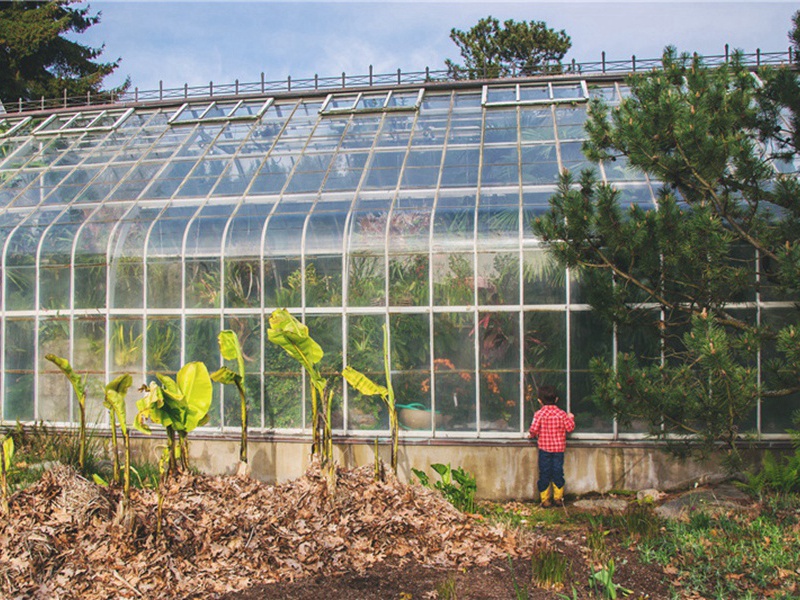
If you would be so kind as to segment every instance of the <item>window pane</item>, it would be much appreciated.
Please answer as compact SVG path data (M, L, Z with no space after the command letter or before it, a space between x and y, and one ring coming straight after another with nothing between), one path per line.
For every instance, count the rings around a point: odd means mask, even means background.
M475 366L475 341L473 333L475 329L474 317L472 313L444 313L434 315L434 348L435 356L434 365L436 410L442 414L441 429L449 431L476 431Z

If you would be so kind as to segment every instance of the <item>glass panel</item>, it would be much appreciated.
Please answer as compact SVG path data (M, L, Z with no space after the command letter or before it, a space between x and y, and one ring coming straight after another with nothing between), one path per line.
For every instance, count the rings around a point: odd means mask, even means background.
M306 321L311 337L317 341L324 351L324 355L318 366L323 377L328 378L330 385L330 390L334 392L332 407L332 428L337 429L343 428L343 411L342 407L343 387L343 379L338 375L342 367L342 316L320 316L318 317L309 317ZM311 414L310 395L307 393L306 411L307 421Z
M186 296L186 306L190 308L219 308L221 304L221 296L222 292L221 285L220 258L188 258L185 260L186 276L185 292ZM165 303L163 307L179 308L181 306L180 291L174 288L170 299L178 303L172 305ZM177 281L180 281L180 262L175 265Z
M277 193L282 190L297 159L297 155L271 155L264 164L253 182L248 194L251 195Z
M571 359L571 376L570 380L571 394L570 410L575 414L576 432L613 432L613 420L596 406L590 398L594 387L589 368L589 361L594 358L603 358L610 362L612 358L612 330L609 324L592 311L574 311L570 314Z
M388 213L384 212L358 212L353 216L348 269L348 305L353 306L372 306L385 305L385 264L384 253L386 241L385 232Z
M343 249L342 242L345 220L345 213L332 212L330 213L314 213L309 218L306 234L305 251L306 255L305 284L306 306L342 306L342 274L343 266L342 255Z
M391 314L390 318L392 383L396 396L399 410L410 405L429 410L431 406L430 343L429 316L425 314ZM408 424L401 423L402 429L409 429Z
M568 170L576 175L585 169L596 169L594 165L583 155L581 148L582 142L562 142L560 145L561 157L563 168Z
M363 185L364 189L394 189L397 185L398 180L405 156L405 151L398 152L378 152L374 153Z
M348 321L348 330L347 343L348 347L347 364L367 376L373 381L381 385L386 385L383 358L383 330L384 318L380 316L351 316ZM389 429L388 411L385 404L379 396L363 396L353 388L348 389L348 428L356 430L371 429Z
M558 266L544 249L532 249L524 251L523 282L524 280L523 302L528 305L545 304L562 304L566 302L566 270Z
M478 275L476 279L479 305L520 304L519 283L519 252L483 252L478 254Z
M34 421L34 371L35 323L33 319L5 319L5 370L3 379L4 391L3 418L7 421Z
M582 85L579 83L551 84L552 88L552 94L554 99L581 99L585 98Z
M522 172L522 184L536 184L557 183L559 174L559 170L557 159L556 149L554 145L547 144L541 145L522 146L521 152Z
M606 178L609 181L644 181L645 177L642 171L635 167L629 165L627 157L622 156L618 156L611 160L607 160L603 162Z
M374 110L383 108L386 100L387 92L381 93L367 93L363 94L355 106L355 110Z
M303 427L303 377L302 368L298 362L287 354L283 349L272 343L265 342L263 346L265 361L264 386L263 391L265 406L265 426L272 429L298 429ZM311 332L312 337L316 340L316 332Z
M8 242L6 253L5 271L6 279L6 310L34 310L36 279L35 262L40 239L48 225L58 216L60 211L56 210L49 210L35 213L14 232Z
M532 101L541 101L550 99L550 93L547 84L522 84L520 87L519 98L521 102Z
M511 109L487 111L485 118L484 144L501 143L517 143L517 112L515 108Z
M417 253L419 254L399 254L390 256L389 271L390 282L389 295L389 301L392 306L427 306L429 299L429 290L428 275L429 265L428 254Z
M534 142L547 141L551 141L555 139L554 132L552 112L550 108L526 108L524 107L520 109L520 137L523 144Z
M519 158L518 151L516 146L501 146L497 147L485 147L483 154L483 165L481 179L481 186L496 185L517 185L519 181Z
M72 209L64 213L44 235L41 246L39 279L40 283L40 308L56 310L70 308L70 267L72 260L72 248L74 237L84 218L84 210Z
M567 381L566 371L567 361L567 346L566 313L559 311L532 311L524 313L524 336L525 400L525 411L524 426L529 426L535 411L539 408L536 398L536 390L543 385L552 385L556 387L562 399L566 397ZM566 409L566 402L561 402L561 408Z
M515 312L485 312L479 314L480 390L481 429L492 431L519 431L520 366L519 315Z
M573 139L583 139L587 137L584 127L588 116L587 111L585 107L556 107L555 113L559 139L563 141Z
M800 391L789 394L771 398L762 398L761 421L761 433L784 433L789 429L795 427L792 423L792 416L795 411L800 410ZM788 379L784 373L782 378L776 370L776 366L785 359L785 355L777 350L774 339L765 342L762 348L763 382L765 389L791 389L798 381ZM797 310L793 308L764 308L761 312L762 324L768 327L775 332L791 324L797 325Z
M517 91L516 86L505 86L501 87L487 87L486 103L505 102L515 102L517 99Z
M48 421L65 422L69 420L69 412L72 390L68 381L54 364L44 357L50 353L60 357L69 358L69 339L70 335L68 318L40 319L38 340L39 348L39 354L38 411L37 418ZM73 364L73 368L78 368L77 364Z
M434 315L434 350L435 354L434 367L436 410L441 413L441 429L449 431L475 431L477 423L475 388L474 340L475 320L472 313L443 313Z
M131 375L136 386L145 384L147 380L142 365L144 340L142 318L120 318L112 317L110 324L110 367L109 380L126 373ZM129 416L135 415L138 410L136 406L137 394L129 393L126 397L126 411Z
M181 366L180 345L181 323L179 318L155 317L149 315L147 326L147 343L146 362L148 375L152 376L158 372L174 377Z
M106 326L105 319L101 317L77 317L74 322L73 368L79 371L87 373L93 378L97 379L99 375L103 375L105 370L105 338ZM101 393L97 398L102 398L104 393ZM99 381L97 385L105 385ZM134 382L136 386L142 382Z
M407 114L387 115L384 120L380 134L377 140L377 147L406 146L410 138L411 130L414 120L413 113Z

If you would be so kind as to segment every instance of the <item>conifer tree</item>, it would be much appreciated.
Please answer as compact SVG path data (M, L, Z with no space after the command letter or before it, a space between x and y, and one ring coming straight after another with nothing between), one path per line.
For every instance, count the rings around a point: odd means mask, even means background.
M501 28L499 20L490 16L481 20L467 32L452 28L450 37L459 49L465 64L457 64L449 59L445 61L450 77L471 79L504 77L512 75L531 75L560 70L560 62L571 46L571 39L563 30L556 31L547 27L546 23L541 21L517 22L511 19L504 21Z
M558 261L578 273L595 310L616 325L622 343L615 363L594 360L595 400L626 425L637 419L646 422L652 435L675 442L675 452L698 451L703 455L723 444L732 469L738 465L740 433L752 428L758 399L796 405L800 386L800 371L797 298L800 279L800 186L796 172L799 93L797 74L790 69L762 70L756 77L735 54L728 64L710 69L697 57L666 49L661 69L629 77L630 95L614 107L596 99L590 104L584 152L594 161L644 171L660 190L657 210L623 205L621 192L585 171L577 181L565 172L549 212L533 224ZM731 303L755 301L757 292L762 298L786 300L781 327L757 319L754 309L731 308ZM758 379L759 360L766 376Z
M9 2L0 2L0 101L11 104L21 98L25 100L62 97L65 89L68 96L81 96L89 92L96 94L101 93L103 79L117 69L120 61L102 62L95 61L103 53L103 48L93 48L65 38L66 34L83 32L100 21L100 13L93 15L89 13L89 8L71 8L74 0L29 1L13 0ZM128 86L127 82L113 91L118 94Z

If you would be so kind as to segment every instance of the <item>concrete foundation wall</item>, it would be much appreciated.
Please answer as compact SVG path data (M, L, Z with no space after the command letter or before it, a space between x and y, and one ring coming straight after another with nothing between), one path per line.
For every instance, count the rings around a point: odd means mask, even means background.
M568 446L565 459L566 492L570 494L653 488L668 490L719 477L724 473L717 462L679 461L654 443L612 443L575 441ZM400 444L398 460L398 476L404 482L414 481L411 467L426 471L435 480L439 477L429 468L432 463L449 463L454 467L461 467L476 476L479 498L495 500L530 499L535 497L535 483L537 475L537 450L534 445L523 442L502 443L438 441L427 443ZM302 476L309 463L310 442L289 440L285 441L254 441L249 444L249 462L252 476L267 483L281 483ZM192 439L190 435L190 462L203 473L222 475L234 474L238 466L239 441L234 439ZM334 451L339 465L349 468L374 465L374 447L372 443L348 440L335 445ZM165 440L156 438L137 438L134 446L143 459L157 462ZM384 444L379 449L381 459L389 465L389 447Z

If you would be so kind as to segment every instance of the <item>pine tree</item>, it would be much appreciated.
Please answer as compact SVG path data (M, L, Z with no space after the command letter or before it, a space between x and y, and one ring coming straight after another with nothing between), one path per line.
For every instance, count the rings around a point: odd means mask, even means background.
M510 19L505 21L501 27L499 20L490 16L481 20L467 32L452 28L450 37L458 47L464 61L463 65L457 64L449 59L445 60L450 76L454 78L495 78L516 75L531 75L560 70L560 62L571 46L570 37L562 30L558 32L547 27L546 23L541 21L519 22Z
M120 59L112 62L95 62L102 53L104 48L92 48L64 38L67 33L81 33L99 22L101 14L91 15L88 8L70 8L76 0L30 1L14 0L10 2L0 2L0 101L11 104L21 98L25 100L60 97L66 89L67 96L80 96L90 92L94 94L101 93L103 80L119 66ZM128 86L127 82L113 91L118 94Z
M703 456L723 443L732 468L737 465L739 437L762 397L787 397L800 391L800 360L790 352L800 318L797 308L786 312L787 325L779 331L752 318L753 312L730 309L731 302L754 301L756 292L791 302L797 301L800 278L800 186L792 159L797 159L797 119L800 96L796 72L787 69L763 70L756 77L735 54L727 65L709 69L698 56L680 55L668 47L659 70L630 77L630 95L613 108L598 99L591 102L584 151L591 159L611 165L616 161L644 172L661 187L656 210L622 206L619 189L598 182L592 173L583 173L577 182L565 172L548 213L534 223L534 228L560 263L579 272L593 308L631 338L636 335L655 341L635 348L622 348L615 365L603 360L594 360L595 400L626 425L635 419L646 421L652 434L675 443L675 451L699 450ZM782 359L762 363L765 379L758 378L759 349Z

